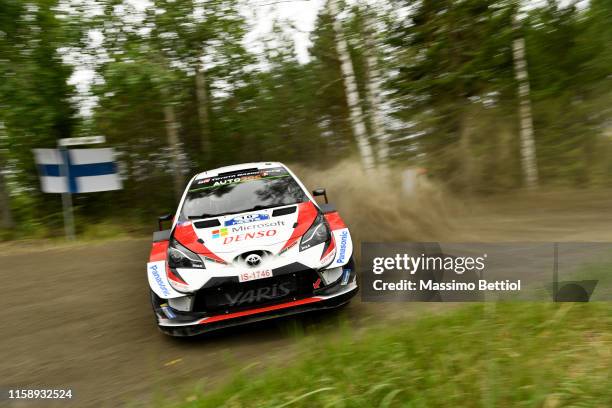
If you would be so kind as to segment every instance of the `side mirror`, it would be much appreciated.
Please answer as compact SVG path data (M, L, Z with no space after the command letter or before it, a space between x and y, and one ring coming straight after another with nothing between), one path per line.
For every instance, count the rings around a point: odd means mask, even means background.
M312 191L313 196L324 196L324 199L326 204L328 203L328 199L326 194L326 190L323 188L319 188Z
M173 214L169 213L158 217L158 223L159 231L163 231L162 222L172 220L173 216Z

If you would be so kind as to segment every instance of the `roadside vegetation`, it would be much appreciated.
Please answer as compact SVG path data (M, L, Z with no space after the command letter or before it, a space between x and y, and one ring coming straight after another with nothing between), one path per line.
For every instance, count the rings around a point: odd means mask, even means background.
M463 307L445 314L425 316L402 325L369 328L357 335L349 328L340 329L338 334L322 340L321 336L304 338L299 359L281 367L272 367L263 372L257 367L239 371L231 381L212 392L204 392L205 386L199 385L179 402L158 401L158 406L171 407L464 407L607 407L612 406L612 305L608 303L572 304L518 303L502 303Z
M612 188L612 161L611 124L612 6L609 1L569 2L519 2L515 0L425 1L322 1L308 36L310 47L300 53L294 39L301 27L273 12L276 7L291 7L288 1L116 1L102 0L83 2L60 0L37 2L0 0L0 240L24 237L52 237L63 234L61 196L42 193L32 149L56 147L60 138L102 135L115 151L124 189L110 192L76 194L73 198L76 216L104 222L120 214L134 223L145 222L176 207L177 198L189 176L199 170L241 162L280 160L313 169L327 169L346 157L356 164L370 162L381 170L418 169L432 181L462 195L512 192L537 182L538 188ZM273 19L273 30L252 41L252 31L260 15ZM533 183L525 181L528 173L533 172ZM87 72L90 80L76 80Z

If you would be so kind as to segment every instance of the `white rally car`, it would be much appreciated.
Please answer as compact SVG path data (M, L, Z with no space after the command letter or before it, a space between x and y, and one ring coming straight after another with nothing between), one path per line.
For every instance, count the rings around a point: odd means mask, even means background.
M153 307L159 328L165 333L176 336L194 335L212 330L281 316L337 307L346 304L358 291L350 232L338 213L327 201L325 189L317 189L311 195L293 173L281 163L266 162L236 165L203 172L192 178L183 194L176 214L159 217L160 231L155 233L147 269ZM161 231L162 220L172 222L171 230ZM312 196L324 196L326 204L318 204Z

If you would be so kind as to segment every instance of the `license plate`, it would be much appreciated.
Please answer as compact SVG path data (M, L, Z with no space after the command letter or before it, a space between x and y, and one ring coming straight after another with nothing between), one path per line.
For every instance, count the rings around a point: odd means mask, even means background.
M272 276L272 270L267 269L269 270L264 270L252 271L244 272L239 274L239 282L244 282L273 277Z

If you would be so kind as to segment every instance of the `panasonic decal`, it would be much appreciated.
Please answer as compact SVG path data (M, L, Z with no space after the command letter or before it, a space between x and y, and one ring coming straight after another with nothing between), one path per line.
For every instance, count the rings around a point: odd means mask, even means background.
M169 296L170 292L168 288L162 279L161 274L160 276L159 270L158 263L150 263L148 267L155 281L158 285L161 291L164 296Z
M339 246L339 251L338 258L336 262L340 264L345 262L346 251L347 245L348 236L348 232L349 231L345 230L341 233L341 238Z

